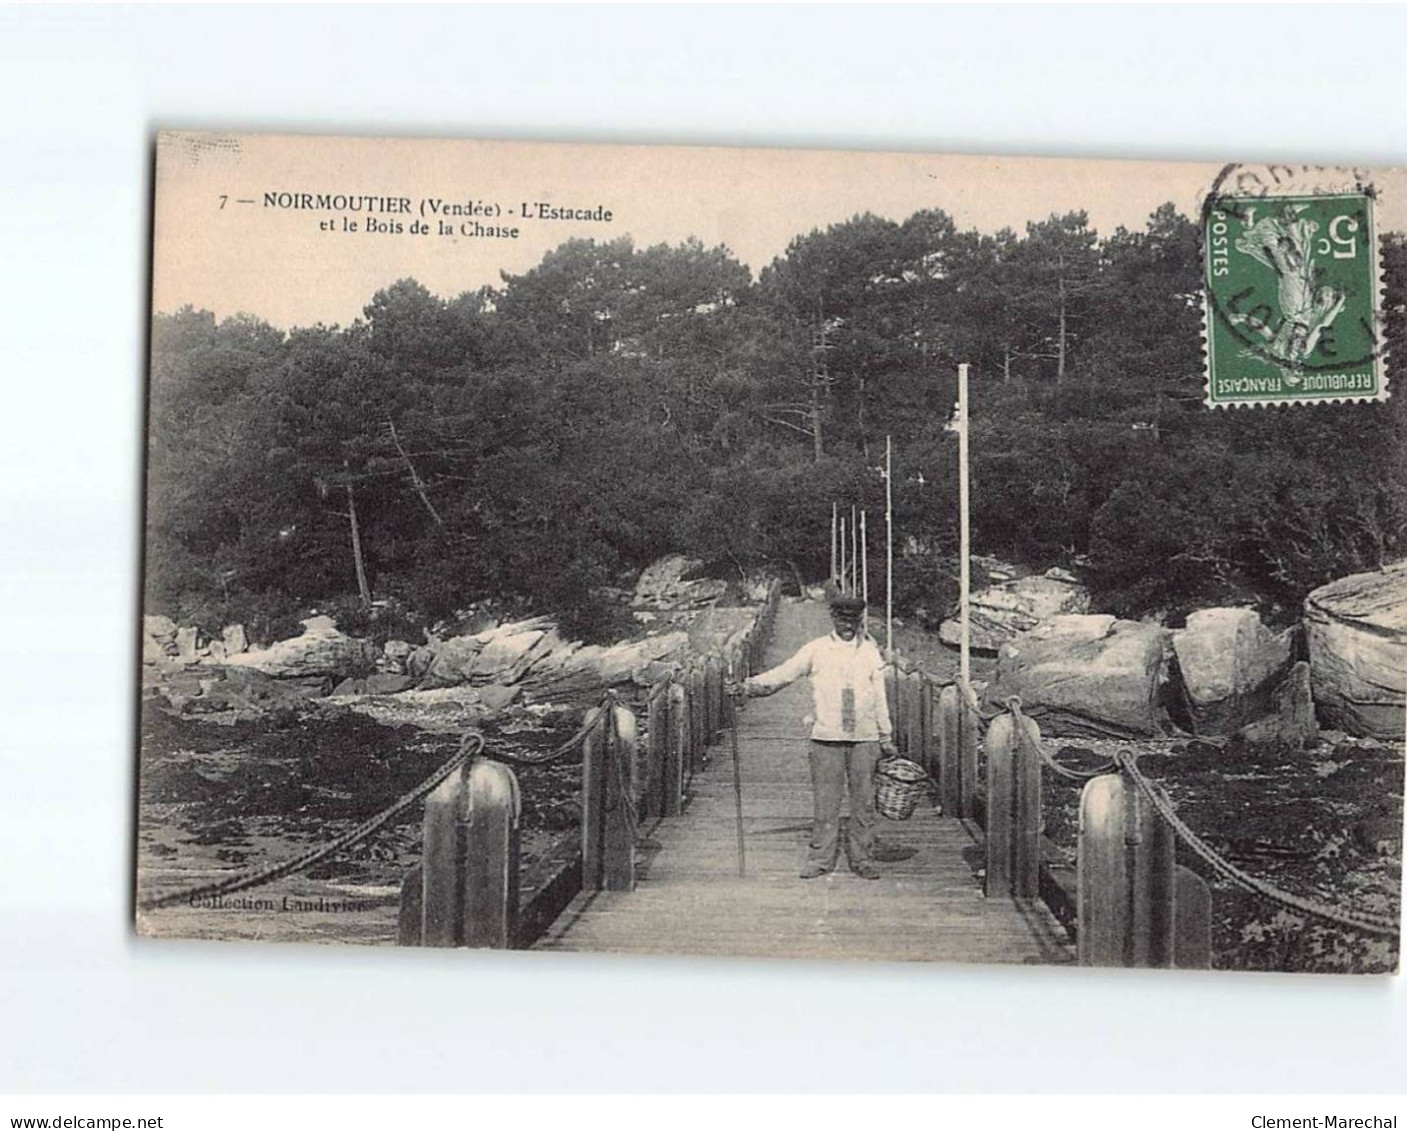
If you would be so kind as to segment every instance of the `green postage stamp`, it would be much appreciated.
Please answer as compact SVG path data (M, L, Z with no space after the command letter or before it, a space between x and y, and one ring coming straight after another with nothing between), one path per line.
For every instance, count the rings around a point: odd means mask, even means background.
M1381 316L1381 292L1373 193L1366 191L1301 195L1210 195L1204 213L1207 324L1206 329L1207 405L1217 407L1387 399Z

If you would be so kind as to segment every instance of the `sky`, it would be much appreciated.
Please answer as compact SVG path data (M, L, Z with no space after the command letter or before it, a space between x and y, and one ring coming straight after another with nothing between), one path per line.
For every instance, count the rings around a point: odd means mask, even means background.
M773 149L593 145L289 136L164 133L158 136L152 304L159 313L190 305L224 316L250 313L281 327L352 322L378 289L410 276L446 299L532 268L552 248L572 237L611 239L628 234L639 247L696 237L708 246L724 244L756 275L797 236L867 211L898 221L923 208L942 208L963 228L991 232L1081 208L1099 232L1143 227L1150 213L1167 200L1194 216L1223 166L1210 164ZM1370 174L1380 191L1379 227L1401 229L1407 172L1391 169ZM377 198L371 215L381 227L367 231L367 213L344 201L318 201L318 195ZM518 229L517 239L465 234L460 224L502 229ZM570 209L589 218L544 218L542 208ZM460 207L458 216L435 211L434 200ZM485 205L499 214L462 214ZM420 220L429 234L410 230Z

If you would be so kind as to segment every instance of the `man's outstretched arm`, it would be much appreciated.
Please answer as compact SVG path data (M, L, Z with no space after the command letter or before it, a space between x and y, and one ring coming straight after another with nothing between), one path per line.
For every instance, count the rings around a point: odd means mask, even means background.
M809 642L781 664L767 671L751 677L743 682L742 687L744 693L750 696L764 696L769 695L793 682L797 679L810 673L813 648L814 642Z

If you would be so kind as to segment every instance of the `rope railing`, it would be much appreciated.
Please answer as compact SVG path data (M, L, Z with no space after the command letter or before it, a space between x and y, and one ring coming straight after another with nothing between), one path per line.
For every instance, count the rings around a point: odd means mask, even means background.
M294 857L241 875L179 891L139 900L138 910L149 911L184 903L193 903L257 887L305 870L354 846L369 837L402 811L423 798L483 750L485 738L475 730L464 735L457 753L427 778L374 816L326 844Z
M1337 907L1288 892L1265 880L1251 875L1230 862L1195 833L1177 813L1171 802L1150 782L1137 765L1138 754L1133 752L1117 757L1119 769L1130 777L1141 793L1188 848L1221 877L1239 887L1282 908L1337 926L1377 936L1395 937L1400 934L1400 922L1396 919Z
M1141 771L1138 751L1117 751L1099 767L1084 769L1064 765L1047 750L1034 723L1024 715L1019 697L1011 697L1004 702L1012 722L999 736L1027 754L1027 762L1044 767L1061 778L1082 784L1078 904L1087 911L1081 918L1121 922L1129 931L1139 928L1140 907L1150 899L1172 898L1176 867L1171 852L1173 841L1147 828L1143 806L1212 873L1231 884L1278 907L1336 927L1379 937L1399 937L1401 922L1388 916L1334 905L1290 892L1233 864L1186 823L1165 791ZM1154 891L1124 906L1127 885L1121 877L1149 883ZM1145 931L1174 930L1175 910L1169 910L1162 923L1143 923ZM1039 783L1035 782L1035 802L1025 819L1039 823ZM1102 783L1112 780L1126 780L1133 788L1133 796ZM989 781L992 774L992 738L996 723L989 728ZM1106 958L1117 949L1111 943L1100 951ZM1163 949L1171 959L1174 949L1170 944ZM1105 912L1104 903L1115 904L1114 910ZM1157 944L1147 953L1158 953Z
M458 776L452 787L466 799L448 801L462 820L473 766L478 763L488 744L480 731L466 731L455 754L417 785L376 814L323 845L245 873L137 900L138 911L153 911L181 904L192 904L258 887L305 871L358 845L409 807L430 796ZM492 762L530 766L547 764L586 749L596 739L601 737L606 770L613 786L609 813L622 816L628 833L626 841L633 851L642 817L635 792L633 759L626 756L620 711L625 710L633 727L634 714L619 705L614 691L607 691L598 705L587 711L580 726L568 739L548 751L537 753L495 749ZM732 648L731 663L751 665L774 620L780 589L774 581L749 631ZM647 709L684 682L672 674L652 685L644 701ZM691 773L701 754L701 744L711 739L699 721L688 760ZM429 919L420 905L414 918L420 921L413 933L417 942L429 937L424 928ZM516 780L511 782L511 825L516 831L517 803ZM718 698L725 692L721 677L710 682L708 689ZM696 717L703 715L686 690L686 705ZM406 900L403 895L401 936L406 941ZM710 717L722 719L721 697ZM681 675L692 675L699 669L697 660ZM427 835L431 819L431 802L427 800Z

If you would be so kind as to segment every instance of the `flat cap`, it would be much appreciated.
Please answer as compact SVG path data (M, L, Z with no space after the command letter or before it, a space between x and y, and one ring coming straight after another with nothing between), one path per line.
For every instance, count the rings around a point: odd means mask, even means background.
M864 612L866 608L866 604L862 597L842 594L835 594L829 599L830 608L833 613L858 615Z

